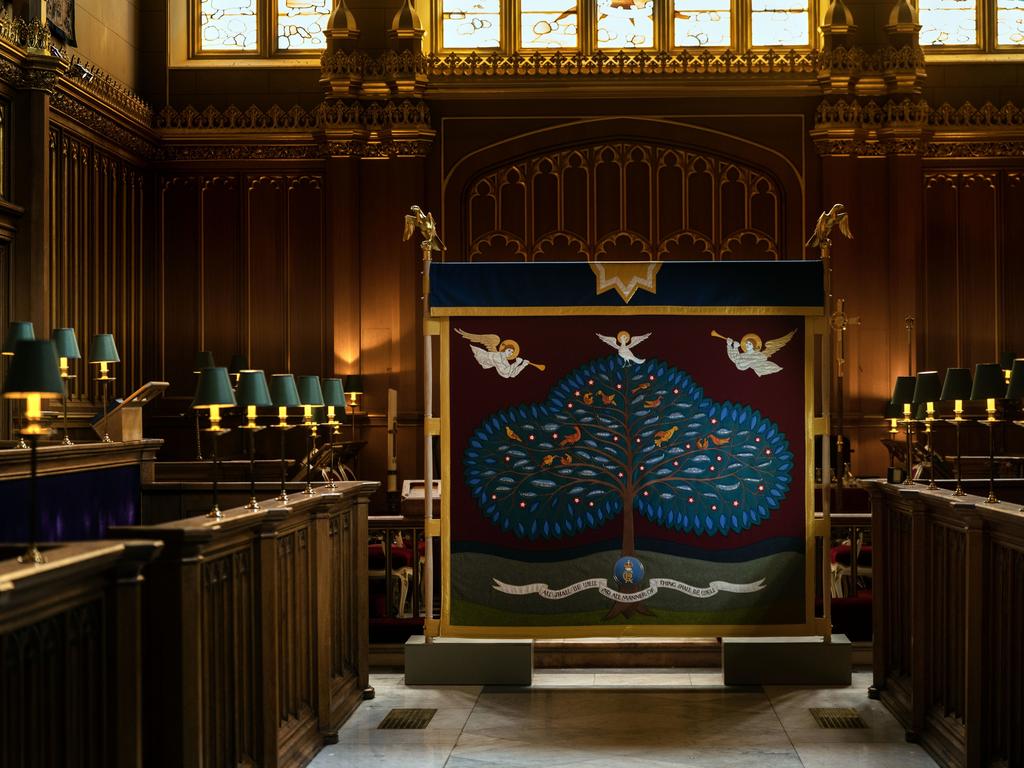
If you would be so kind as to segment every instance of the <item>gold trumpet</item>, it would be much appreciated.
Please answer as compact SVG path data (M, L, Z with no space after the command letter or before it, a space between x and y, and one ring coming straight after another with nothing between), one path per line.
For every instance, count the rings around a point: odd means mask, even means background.
M724 336L720 334L717 331L713 330L710 333L711 336L714 337L728 341L728 337Z
M527 361L529 365L530 365L536 368L541 371L544 371L546 367L544 364L540 364L529 361Z

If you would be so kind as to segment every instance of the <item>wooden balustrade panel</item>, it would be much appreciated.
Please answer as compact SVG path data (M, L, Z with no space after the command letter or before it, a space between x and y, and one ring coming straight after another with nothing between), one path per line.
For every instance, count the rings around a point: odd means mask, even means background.
M55 768L68 766L106 768L109 764L110 745L105 738L105 709L110 691L107 686L104 629L105 601L100 597L0 636L0 764L6 768Z
M927 531L929 560L927 600L933 631L926 640L930 645L928 653L931 660L929 681L930 701L941 717L955 717L962 725L964 708L965 610L966 544L965 531L958 526L933 521Z
M895 598L884 603L884 621L888 630L885 636L887 644L883 651L886 657L886 667L891 678L908 678L911 673L911 596L912 522L909 507L893 505L886 510L883 533L885 537L885 551L888 556L886 561L873 566L885 568L885 580L889 594Z
M308 725L313 714L314 667L315 651L313 641L315 628L311 603L312 560L309 545L310 533L306 517L302 526L279 533L277 540L277 570L278 600L277 604L278 654L281 661L278 695L279 736L283 743L294 737L303 725Z
M251 544L204 561L202 567L201 615L203 751L205 766L242 766L254 764L257 752L253 737L256 729L254 651L255 647L254 627L255 601L253 550Z
M1024 765L1024 613L1021 609L1024 604L1024 541L994 536L987 548L986 595L991 623L986 644L986 683L982 692L985 711L991 715L987 720L986 749L989 764L1015 766Z

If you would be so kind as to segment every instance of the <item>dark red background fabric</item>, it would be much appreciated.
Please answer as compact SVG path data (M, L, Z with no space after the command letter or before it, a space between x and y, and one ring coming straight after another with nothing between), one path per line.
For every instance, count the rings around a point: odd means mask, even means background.
M451 373L450 377L452 486L451 532L454 551L458 551L460 542L488 543L509 552L551 550L621 539L621 516L597 530L589 530L570 539L528 540L503 531L487 520L472 497L464 478L462 456L474 431L488 418L507 407L545 402L550 390L566 375L582 364L617 352L596 337L597 332L612 337L622 329L635 336L650 332L652 336L632 350L640 359L655 358L689 374L711 400L747 404L777 424L787 438L794 458L790 491L767 521L742 532L711 536L669 531L636 514L636 538L654 538L711 550L739 548L775 537L805 537L804 352L804 318L795 316L570 316L566 317L488 317L452 318L450 333ZM512 379L503 379L493 370L484 370L475 360L468 341L457 334L456 327L471 333L492 334L519 342L522 357L547 366L543 373L531 366ZM752 371L738 371L726 355L726 341L710 336L712 330L737 340L753 331L765 342L796 330L791 341L770 359L783 367L781 372L760 377Z

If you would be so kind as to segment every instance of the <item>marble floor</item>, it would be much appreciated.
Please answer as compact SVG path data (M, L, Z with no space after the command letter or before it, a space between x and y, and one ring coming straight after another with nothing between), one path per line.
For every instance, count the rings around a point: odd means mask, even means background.
M902 729L880 703L867 698L870 673L855 673L852 687L835 688L767 687L762 688L725 688L719 670L668 669L664 670L538 670L532 688L506 688L474 686L406 687L400 673L371 675L377 698L363 703L339 732L339 743L326 747L311 763L312 768L599 768L691 766L705 768L922 768L936 765L920 747L905 742ZM809 712L811 707L854 707L868 725L867 729L833 730L818 728ZM437 708L437 713L425 730L380 730L376 728L391 708Z

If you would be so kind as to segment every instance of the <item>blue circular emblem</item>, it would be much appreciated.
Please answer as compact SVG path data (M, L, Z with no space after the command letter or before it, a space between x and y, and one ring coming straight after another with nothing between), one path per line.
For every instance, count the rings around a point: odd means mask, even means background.
M635 585L639 585L644 579L645 573L645 569L642 563L637 557L631 555L622 557L616 561L613 571L614 578L617 583L624 586Z

